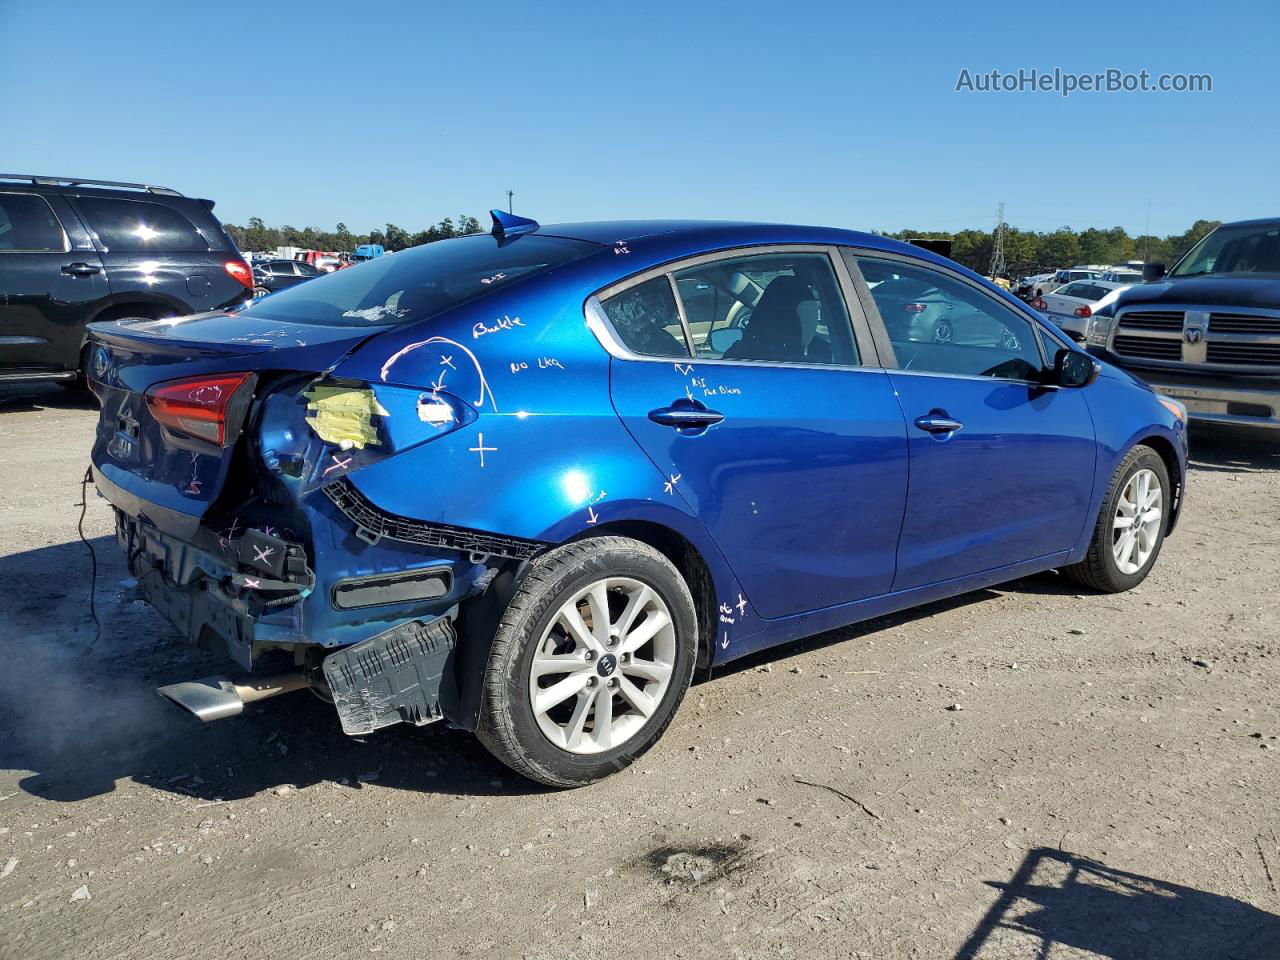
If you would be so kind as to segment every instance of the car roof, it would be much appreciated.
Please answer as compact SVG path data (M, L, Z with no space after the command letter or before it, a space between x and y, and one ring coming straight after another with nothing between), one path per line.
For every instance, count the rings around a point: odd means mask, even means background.
M1260 218L1256 219L1228 222L1221 223L1221 226L1226 227L1251 226L1280 226L1280 218Z
M908 255L915 258L963 270L958 264L921 247L875 234L840 228L747 221L707 220L613 220L605 221L544 224L532 232L537 235L581 240L614 247L627 243L646 241L668 251L674 256L683 256L696 249L710 251L735 247L774 244L805 244L854 246Z

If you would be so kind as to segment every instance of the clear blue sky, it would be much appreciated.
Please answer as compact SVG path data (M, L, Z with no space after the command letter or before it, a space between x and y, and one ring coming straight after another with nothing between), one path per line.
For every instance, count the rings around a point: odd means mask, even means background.
M59 3L0 0L0 170L158 182L216 200L224 220L331 227L341 219L358 233L390 221L411 230L464 211L481 217L513 187L517 212L544 220L704 216L829 224L867 229L991 227L999 200L1012 224L1030 229L1119 225L1141 233L1150 201L1153 233L1181 232L1196 218L1233 219L1280 214L1280 2L1180 3L728 2L537 3L322 2L200 4L176 2ZM1214 90L1209 94L956 93L959 72L1022 69L1212 73Z

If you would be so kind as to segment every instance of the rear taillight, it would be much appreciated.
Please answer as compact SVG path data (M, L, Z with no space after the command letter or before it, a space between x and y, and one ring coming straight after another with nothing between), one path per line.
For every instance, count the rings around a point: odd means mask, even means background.
M1087 304L1078 308L1074 312L1075 317L1088 318L1092 316L1092 310Z
M911 314L916 314L923 313L926 309L926 305L921 303L909 303L904 305L904 312Z
M1041 311L1046 311L1048 308L1047 302L1041 297L1037 297L1031 301L1030 305L1035 309Z
M147 393L147 402L152 416L159 422L175 430L223 446L227 437L227 412L237 392L250 378L252 374L246 373L215 374L164 383L151 388Z
M254 285L252 271L245 261L238 259L229 260L224 263L224 268L228 274L248 289L252 289Z

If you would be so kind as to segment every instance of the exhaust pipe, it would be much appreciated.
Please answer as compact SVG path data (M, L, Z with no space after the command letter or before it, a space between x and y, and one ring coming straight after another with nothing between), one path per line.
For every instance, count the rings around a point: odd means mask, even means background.
M239 715L247 703L263 700L304 688L308 685L303 672L291 672L261 678L247 677L236 679L220 676L210 677L158 687L156 693L207 723Z

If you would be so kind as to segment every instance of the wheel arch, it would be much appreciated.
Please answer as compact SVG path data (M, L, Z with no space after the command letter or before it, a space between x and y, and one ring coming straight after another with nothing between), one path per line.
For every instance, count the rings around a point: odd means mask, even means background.
M1151 433L1135 441L1134 446L1146 446L1154 450L1161 458L1165 465L1169 476L1174 486L1173 497L1175 507L1168 512L1166 527L1166 535L1174 529L1181 506L1185 479L1181 462L1174 444L1166 437L1157 433Z
M710 566L697 546L676 530L653 521L621 519L601 524L579 533L565 542L574 542L599 536L612 535L624 536L646 544L659 551L676 567L688 587L693 598L698 620L697 670L704 671L710 666L715 648L717 616L717 596L715 582Z

